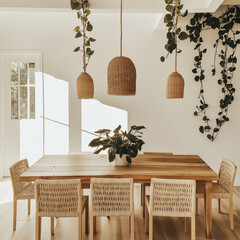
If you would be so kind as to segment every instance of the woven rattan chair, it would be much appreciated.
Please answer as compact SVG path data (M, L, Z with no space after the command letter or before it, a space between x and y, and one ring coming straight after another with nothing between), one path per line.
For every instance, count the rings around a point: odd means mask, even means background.
M196 182L192 180L154 179L153 178L151 182L150 197L146 195L145 213L146 211L145 222L145 232L148 233L149 231L149 240L153 240L153 216L178 217L191 218L191 239L194 240L195 238L195 200Z
M17 200L24 200L24 199L28 200L28 215L30 215L31 205L31 199L35 199L34 192L34 185L30 182L23 182L19 180L19 176L29 168L28 160L24 158L24 160L19 161L11 166L9 169L10 173L13 191L13 231L17 230L16 229L17 211Z
M85 220L86 233L88 233L88 197L82 195L81 181L76 179L72 180L36 180L35 185L36 211L36 240L41 240L41 217L51 217L51 234L54 235L54 217L78 217L78 240L82 239L82 214L85 208L86 209L85 214L86 219Z
M233 207L233 190L236 173L237 168L235 164L229 160L225 159L223 159L221 163L220 169L219 172L219 181L217 182L213 182L212 189L212 198L214 198L218 199L218 208L219 214L221 211L221 199L229 199L229 212L230 226L231 230L234 230L234 226ZM198 215L198 198L204 198L204 184L200 182L198 183L197 181L196 200L196 212Z
M150 191L150 183L143 183L141 187L141 203L143 207L143 218L145 215L145 195L149 195ZM155 157L160 156L160 157L165 156L169 156L173 155L173 153L167 152L144 152L143 154L147 156L151 156Z
M133 179L116 179L92 178L90 186L91 190L90 205L90 240L93 240L94 228L94 218L102 216L129 216L131 219L131 240L134 240L134 213L133 190Z

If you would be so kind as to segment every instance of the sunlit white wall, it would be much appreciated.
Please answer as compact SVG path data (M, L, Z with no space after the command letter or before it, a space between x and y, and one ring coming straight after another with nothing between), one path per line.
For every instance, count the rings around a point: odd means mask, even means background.
M20 122L20 159L28 158L29 163L31 165L43 156L43 121L42 117L43 109L42 83L42 73L40 72L36 72L35 75L35 84L36 82L35 91L35 108L36 110L35 115L35 119L21 119Z
M117 108L113 107L103 104L99 101L93 99L91 100L82 100L81 113L81 125L83 130L93 133L99 129L107 129L114 130L120 123L123 130L128 130L128 115L127 111ZM82 130L81 141L81 148L82 152L94 152L94 148L88 147L89 142L95 137L97 137L83 131Z
M45 127L45 154L54 154L69 153L69 85L66 81L59 79L55 78L55 77L48 74L44 74L44 95Z

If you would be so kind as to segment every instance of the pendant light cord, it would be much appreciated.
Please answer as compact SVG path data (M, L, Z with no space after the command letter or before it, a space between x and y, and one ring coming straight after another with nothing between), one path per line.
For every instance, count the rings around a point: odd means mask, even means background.
M121 0L120 7L120 55L122 58L122 13L123 1Z
M176 33L177 29L178 17L177 12L178 0L175 0L175 15L176 19L175 32L175 42L176 46L175 53L175 72L177 72L177 34Z

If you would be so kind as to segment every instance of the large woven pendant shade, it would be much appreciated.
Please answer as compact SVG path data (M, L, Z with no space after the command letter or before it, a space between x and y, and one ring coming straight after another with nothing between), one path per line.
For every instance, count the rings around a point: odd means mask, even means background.
M184 80L182 76L182 75L177 72L177 48L176 46L175 53L175 72L171 73L167 80L166 97L168 99L172 99L183 98L184 96ZM177 17L177 10L178 0L176 0L176 5L175 9L176 9L175 17ZM175 34L175 42L177 45L177 34ZM177 28L177 23L176 25L176 30Z
M77 95L78 99L89 99L94 97L94 85L92 77L87 73L86 72L82 72L77 79Z
M122 56L122 0L121 0L120 23L121 34L120 35L120 56L112 59L109 64L107 73L108 77L108 94L111 95L115 95L126 96L135 95L136 93L136 69L133 63L129 58Z

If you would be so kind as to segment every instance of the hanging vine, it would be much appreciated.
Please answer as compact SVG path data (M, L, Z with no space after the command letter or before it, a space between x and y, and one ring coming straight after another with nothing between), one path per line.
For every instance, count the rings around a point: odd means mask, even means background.
M234 30L235 24L240 24L240 8L237 6L227 7L227 10L219 17L215 17L209 13L196 13L192 19L191 17L190 23L187 27L189 34L190 41L196 44L194 49L198 52L194 59L194 67L192 71L195 75L194 80L200 84L199 97L200 103L197 107L196 105L197 111L193 112L195 116L202 116L203 124L199 127L199 131L203 134L206 134L208 139L214 141L224 123L229 121L228 113L229 107L234 100L235 89L232 82L236 68L237 59L236 52L237 47L240 43L240 41L237 37L240 33L240 31ZM205 77L205 71L202 62L204 55L207 51L207 48L203 48L203 39L201 35L202 31L207 30L211 30L213 29L218 30L218 36L213 46L214 48L214 62L212 66L212 76L216 75L217 67L219 67L221 71L221 76L217 81L221 88L223 96L219 103L220 110L216 119L215 127L210 126L210 121L208 113L208 106L205 95L204 83ZM219 61L217 66L217 60Z
M91 32L93 29L93 27L88 18L91 12L89 8L89 0L71 0L71 6L72 10L76 10L77 12L77 17L81 22L82 26L76 26L74 30L76 32L75 37L76 38L82 38L83 40L83 44L82 48L80 47L76 47L74 51L75 52L81 51L83 54L83 69L85 73L90 58L93 54L94 52L95 51L90 48L91 43L96 41L95 39L87 36L87 32Z
M183 4L181 4L181 0L165 0L167 13L164 18L164 23L165 23L168 30L167 35L167 43L165 46L165 48L168 52L166 56L161 56L160 61L164 62L167 57L175 50L178 50L175 52L180 54L181 50L177 48L177 43L178 39L180 40L184 40L188 38L188 34L186 32L182 31L181 27L178 27L179 16L184 17L188 16L188 10L186 10L183 14L182 10L183 8Z

